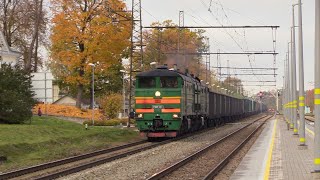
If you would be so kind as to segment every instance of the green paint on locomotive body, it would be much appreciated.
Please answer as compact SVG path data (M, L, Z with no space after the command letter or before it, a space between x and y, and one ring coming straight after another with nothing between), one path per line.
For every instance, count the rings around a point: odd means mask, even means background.
M181 107L182 103L182 89L183 85L181 77L177 77L178 82L178 86L175 88L161 88L160 81L160 77L154 77L156 82L154 88L139 88L139 79L137 78L136 86L135 91L135 103L136 117L135 117L137 128L141 131L147 132L148 131L176 131L180 130L181 125L182 109ZM153 124L155 119L159 119L163 120L163 126L155 129ZM180 108L180 112L162 112L163 110L172 111L176 110ZM174 102L165 103L161 102L162 100L169 101L179 101L178 103ZM139 100L149 102L147 103L137 103ZM140 111L155 111L153 112L138 112ZM173 118L174 114L178 116L177 118ZM152 103L153 100L156 103ZM142 116L138 117L142 114Z

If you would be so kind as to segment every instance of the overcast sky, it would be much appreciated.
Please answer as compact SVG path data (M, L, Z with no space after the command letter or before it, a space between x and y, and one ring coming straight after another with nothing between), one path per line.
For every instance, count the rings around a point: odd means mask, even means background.
M291 16L293 3L298 1L280 0L212 0L210 9L211 13L208 11L211 0L142 0L142 17L143 25L147 26L156 21L161 21L170 19L178 24L179 14L180 10L184 11L185 17L185 26L210 25L215 26L222 25L279 25L280 27L277 31L277 52L279 52L276 62L276 67L279 68L277 72L277 88L281 88L283 83L283 63L286 56L287 46L290 36ZM217 52L217 48L224 52L242 52L242 49L249 51L269 51L273 50L272 42L273 38L271 29L216 29L212 30L207 30L206 34L210 39L211 52ZM314 0L309 1L303 1L303 18L305 73L305 85L306 89L312 89L314 78ZM245 55L221 55L222 66L226 66L229 59L231 67L250 67L249 58ZM273 55L256 55L250 57L251 67L273 67ZM274 80L273 76L238 76L245 81L270 80ZM260 90L273 89L275 87L255 87L249 86L245 89L256 92ZM216 66L217 60L216 55L211 55L211 64ZM271 71L255 71L255 73L274 73ZM131 0L126 0L129 9L131 9ZM232 73L249 73L244 71L231 72ZM250 85L262 83L244 83Z

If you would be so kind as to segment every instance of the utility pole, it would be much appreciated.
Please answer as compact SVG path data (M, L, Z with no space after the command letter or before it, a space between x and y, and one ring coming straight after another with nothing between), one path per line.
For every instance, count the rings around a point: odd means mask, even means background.
M181 48L181 38L182 40L181 35L181 29L184 25L184 11L179 11L179 20L178 35L178 56L180 60L181 56L181 52L180 54ZM184 56L183 63L185 66L186 64L185 57Z
M92 126L94 126L94 105L95 107L94 102L94 74L95 64L91 63L87 64L92 67L92 79L91 86L92 84L91 91L92 99L91 103L92 109Z
M315 178L320 177L320 40L319 42L320 34L320 0L315 0L315 87L314 91L315 97L314 96L315 112L315 124L314 128L315 132L314 141L314 170L317 173L314 173Z
M134 59L138 59L136 60L140 63L140 67L142 71L143 69L143 54L142 33L142 27L141 6L141 0L132 0L132 10L131 15L132 21L131 26L132 24L131 41L131 45L130 62L129 83L129 109L128 107L129 113L133 111L132 104L132 96L133 96L132 92L132 88L133 84L132 85L133 67L133 63ZM130 127L130 115L129 114L127 124L127 127Z
M293 117L292 115L294 126L294 135L298 135L298 131L297 116L297 111L296 113L297 105L297 98L296 75L296 53L295 36L295 24L294 7L296 5L293 5L292 10L292 45L291 43L292 51L291 65L292 71L291 70L292 76L292 92L293 90L292 97L292 109Z
M205 62L206 66L206 74L205 79L206 77L206 83L209 82L211 83L211 78L210 63L210 54L208 55L206 55L206 64ZM209 38L206 38L206 42L207 46L208 49L205 51L210 52L210 45ZM209 73L209 78L208 76Z
M298 28L299 44L299 89L299 110L300 122L299 129L300 145L304 146L306 141L305 136L305 104L304 85L304 71L303 52L303 40L302 21L302 4L301 0L299 0L298 7L298 24L299 30Z
M287 76L287 65L288 55L286 52L286 59L284 61L284 78L283 82L284 82L282 94L283 94L282 99L283 99L282 102L283 106L282 106L284 117L283 115L285 122L286 120L287 126L288 124L288 118L287 109L286 105L288 101L287 98L288 94L287 90L288 92L287 81L288 83Z
M162 31L160 30L163 30L159 28L158 30L157 28L158 32L158 62L157 60L159 66L161 59L161 43L162 35Z
M288 43L288 52L287 71L287 77L288 81L287 85L288 93L288 99L287 104L289 104L293 101L292 98L292 91L293 93L292 86L292 72L291 74L292 68L291 69L292 62L291 64L292 55L291 50L292 52L291 46L292 42L292 27L291 29L291 41L289 42ZM291 105L289 105L288 107L287 105L288 113L288 120L290 128L291 129L293 129L293 115Z
M208 63L209 71L209 82L211 83L212 78L211 77L211 55L209 54L208 56L209 60L208 58L209 65ZM208 37L208 48L210 54L210 42Z
M280 111L279 110L279 93L277 88L276 90L276 112Z
M221 67L221 65L220 54L217 54L217 67ZM219 70L219 84L221 80L221 68L219 68L218 72ZM220 53L220 49L219 49L216 51Z

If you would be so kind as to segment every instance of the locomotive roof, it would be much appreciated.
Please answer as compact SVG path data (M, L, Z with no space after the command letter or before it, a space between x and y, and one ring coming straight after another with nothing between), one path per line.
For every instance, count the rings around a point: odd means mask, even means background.
M156 69L154 70L148 71L137 74L136 77L151 77L149 76L154 77L154 76L161 77L166 76L166 77L170 76L168 77L179 77L180 75L180 74L174 71L172 71L165 69Z
M136 77L180 77L190 82L200 83L202 85L199 81L200 80L195 78L188 75L186 75L180 72L176 71L168 70L167 68L161 67L160 68L144 72L142 72L136 75ZM237 98L230 95L224 94L219 92L211 91L217 94L219 94L230 97L238 99L248 99L246 98Z
M180 72L172 70L169 70L165 67L161 67L150 71L143 72L136 75L136 77L180 77L187 81L195 83L200 83L200 79L196 77L193 77L189 74L184 74Z

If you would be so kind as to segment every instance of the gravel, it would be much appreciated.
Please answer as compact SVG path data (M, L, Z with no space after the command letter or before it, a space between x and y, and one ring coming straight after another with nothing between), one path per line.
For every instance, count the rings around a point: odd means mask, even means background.
M258 123L255 123L255 124L246 128L242 130L236 134L231 136L222 142L211 148L206 152L182 167L172 173L168 176L162 179L165 179L163 180L185 179L202 179L215 167L223 160L228 156L231 151L232 151L258 126ZM188 172L189 173L184 173L184 172Z
M133 155L108 163L74 174L61 178L62 179L115 179L119 180L128 179L145 179L160 170L180 160L206 146L212 142L217 140L233 131L242 127L246 124L245 121L241 121L242 123L227 124L227 125L184 139L167 144ZM247 120L254 119L252 118L247 118Z
M234 156L228 163L219 173L214 179L217 180L223 180L230 179L230 178L242 160L255 142L258 137L259 137L265 126L264 124L263 127L258 130L247 143L243 146L241 150L234 155Z

